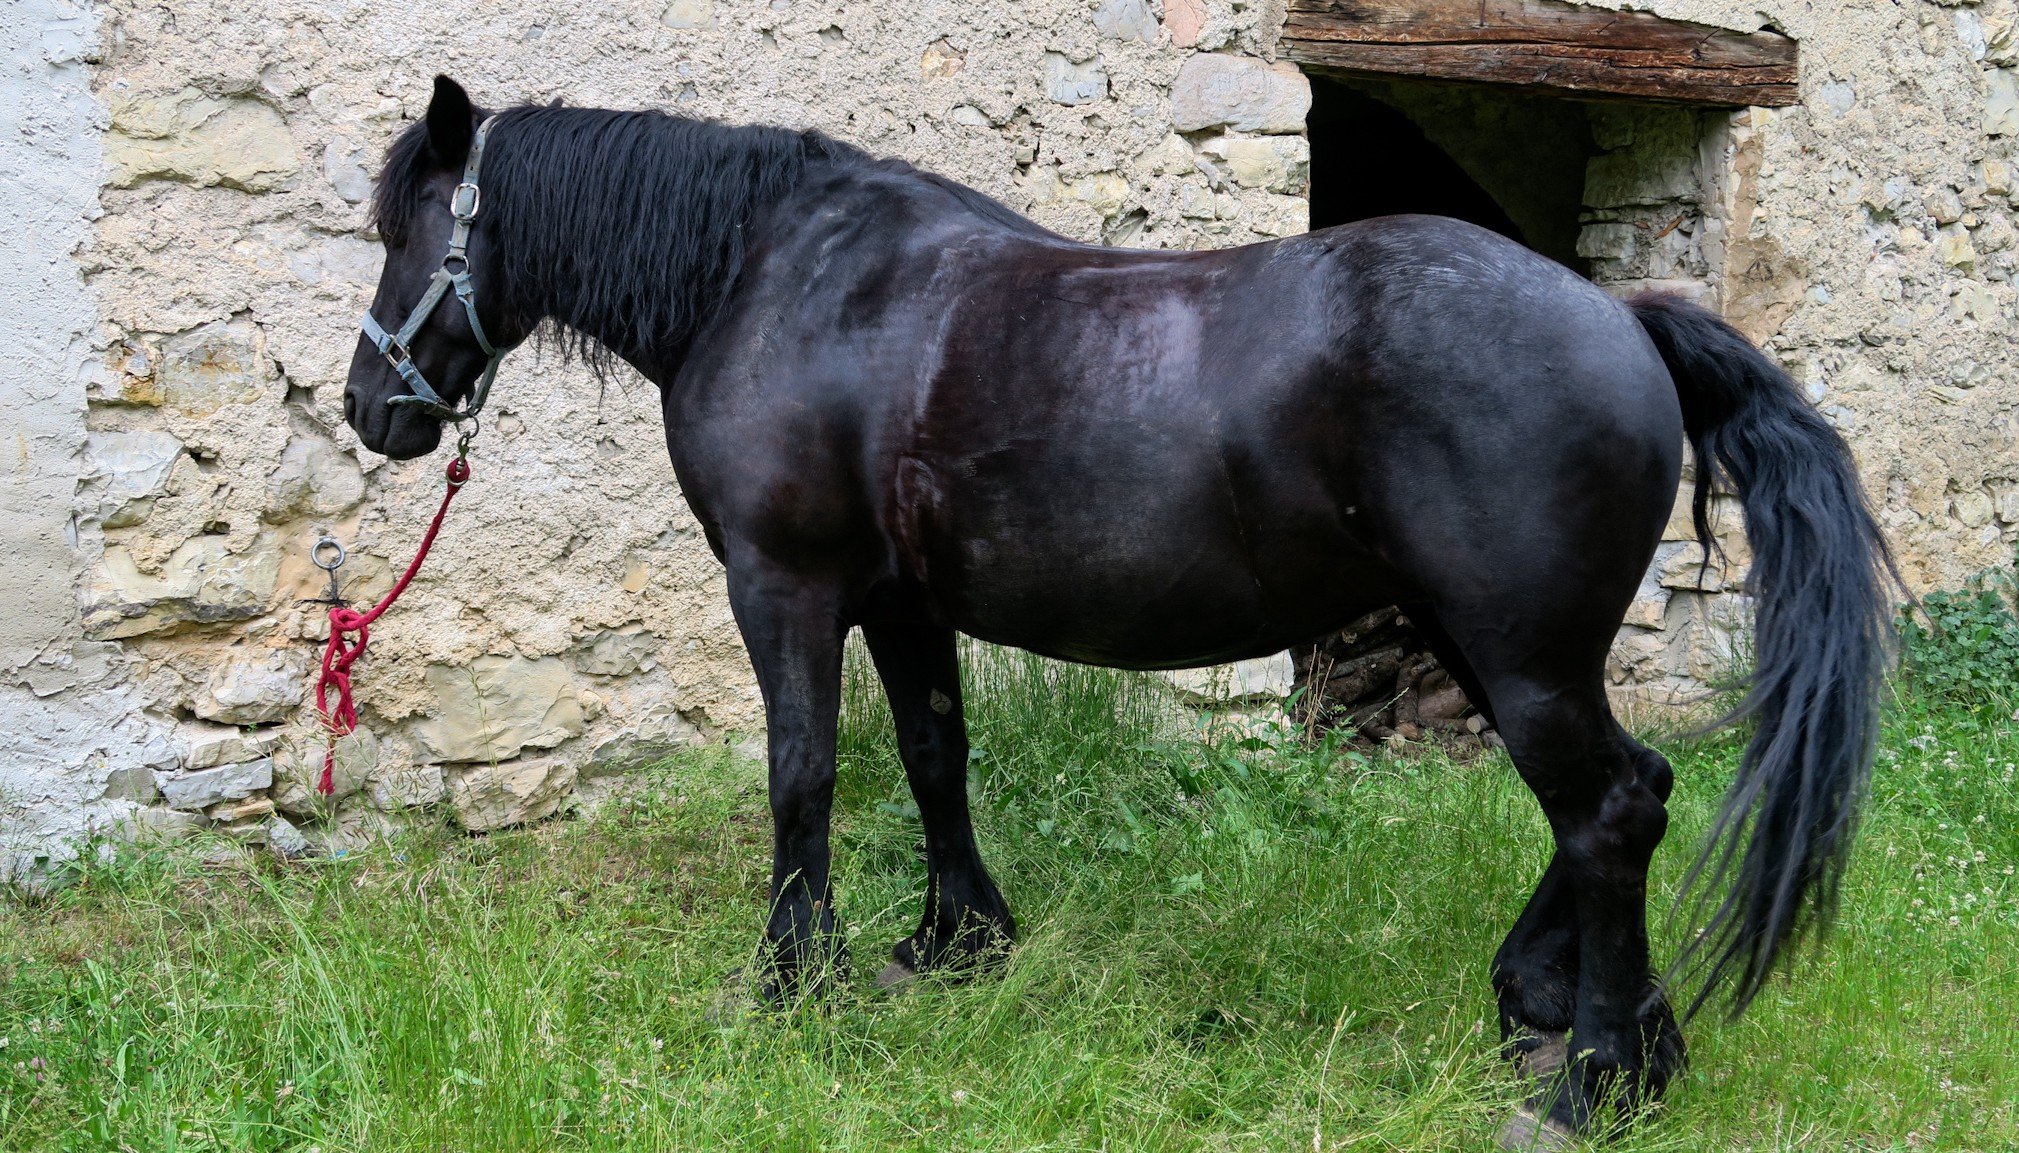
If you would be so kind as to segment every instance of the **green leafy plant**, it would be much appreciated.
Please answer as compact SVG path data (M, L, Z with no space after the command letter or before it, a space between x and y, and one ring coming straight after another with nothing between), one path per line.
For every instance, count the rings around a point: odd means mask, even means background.
M1989 569L1969 579L1961 589L1936 592L1922 599L1920 615L1908 610L1902 625L1903 671L1920 691L1964 704L2019 703L2019 551L2015 551L2014 566Z

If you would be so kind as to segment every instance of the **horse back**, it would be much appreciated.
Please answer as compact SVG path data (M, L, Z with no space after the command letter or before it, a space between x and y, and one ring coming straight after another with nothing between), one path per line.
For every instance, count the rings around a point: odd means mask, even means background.
M1228 250L1181 253L1094 248L977 216L925 189L863 204L832 196L757 252L726 316L682 377L674 452L696 512L734 538L803 563L847 567L865 597L895 588L964 632L1061 656L1120 665L1191 665L1276 650L1364 609L1425 595L1397 531L1425 503L1477 502L1478 487L1512 480L1510 439L1564 431L1656 396L1648 380L1607 398L1597 351L1626 332L1609 330L1611 303L1563 270L1490 234L1452 222L1401 218Z

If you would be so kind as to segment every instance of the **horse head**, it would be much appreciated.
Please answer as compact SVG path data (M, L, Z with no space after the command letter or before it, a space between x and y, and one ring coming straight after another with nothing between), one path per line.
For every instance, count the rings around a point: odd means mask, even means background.
M439 75L424 119L401 134L387 152L372 210L386 252L383 270L354 355L344 394L345 419L367 448L398 460L426 455L439 445L443 423L476 415L503 352L525 338L527 328L511 318L483 276L493 235L480 224L481 195L476 179L488 125L461 86Z

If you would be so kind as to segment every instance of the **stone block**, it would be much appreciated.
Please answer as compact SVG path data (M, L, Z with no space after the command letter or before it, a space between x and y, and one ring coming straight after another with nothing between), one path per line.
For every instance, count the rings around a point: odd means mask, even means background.
M1208 18L1208 14L1204 0L1165 0L1163 22L1165 29L1169 32L1173 47L1189 48L1198 44L1201 32Z
M1183 175L1193 172L1197 167L1191 145L1181 136L1175 133L1168 133L1161 141L1138 155L1137 161L1155 175Z
M1582 226L1576 244L1576 255L1590 259L1624 260L1631 257L1635 251L1637 228L1629 223L1591 223Z
M584 778L595 778L624 773L667 758L703 742L705 738L695 726L669 707L626 724L626 731L597 743L580 771Z
M164 801L170 808L188 811L203 810L221 803L246 797L269 788L273 782L273 760L269 757L254 761L223 765L216 768L171 774L156 773L156 783Z
M1624 625L1658 631L1663 630L1671 593L1666 589L1657 587L1651 592L1643 589L1630 604L1623 620Z
M133 96L115 104L102 150L110 171L110 182L117 187L131 187L146 180L163 179L203 186L220 185L254 193L276 190L299 171L295 143L281 114L257 100L241 97L218 99L206 96L192 87L164 96Z
M1229 177L1240 187L1264 189L1287 194L1298 194L1308 185L1310 173L1310 148L1307 140L1299 136L1240 137L1221 136L1205 143L1200 151L1221 161Z
M1214 218L1216 211L1215 197L1211 191L1202 185L1187 183L1180 188L1178 211L1183 219L1209 220Z
M226 823L238 823L254 818L266 817L274 814L275 806L270 797L252 796L235 801L227 802L211 807L205 814L215 821Z
M242 316L215 322L170 336L164 341L161 359L153 376L164 405L190 416L206 416L229 405L258 403L276 380L274 367L266 352L264 333L248 318Z
M2019 71L2007 68L1994 68L1985 70L1987 94L1981 129L1986 135L1994 137L2011 136L2019 133Z
M1955 518L1967 528L1980 528L1991 522L1995 512L1995 505L1989 493L1981 490L1972 490L1956 494L1952 501Z
M1047 97L1055 103L1071 106L1107 99L1109 88L1108 77L1099 58L1077 63L1059 52L1046 52L1043 58L1043 80Z
M465 666L431 665L424 677L438 703L436 715L415 725L414 736L422 760L440 763L504 761L526 748L548 748L582 732L585 726L575 684L567 667L560 659L484 656Z
M1681 201L1692 201L1701 194L1695 147L1666 149L1658 147L1635 147L1602 154L1587 161L1584 201L1592 208L1605 209L1633 206L1663 205Z
M1662 633L1629 625L1620 630L1609 653L1606 665L1606 677L1611 684L1620 685L1629 681L1646 679L1655 670L1669 642Z
M1105 218L1116 215L1128 200L1130 187L1126 179L1116 172L1101 172L1082 177L1072 182L1067 189L1071 197L1091 206Z
M717 26L713 0L672 0L662 12L659 18L662 25L677 29L711 29Z
M949 78L959 73L964 66L965 54L943 39L927 46L921 56L920 67L921 79Z
M272 755L280 746L282 734L278 729L249 730L223 725L192 723L181 727L179 734L188 747L183 764L190 769L202 769L255 760Z
M101 796L107 800L128 801L138 805L150 805L160 798L160 794L154 779L155 770L146 765L132 764L115 768L107 775Z
M1235 131L1266 134L1302 133L1310 106L1312 93L1308 79L1291 64L1270 65L1252 57L1205 53L1188 56L1180 66L1172 91L1172 123L1181 133L1224 127Z
M316 790L324 766L325 738L320 729L290 743L276 754L272 794L279 812L305 819L326 815L330 809L358 792L379 768L383 754L381 741L369 729L360 729L337 740L331 793L327 797Z
M1929 193L1923 198L1923 207L1932 219L1943 225L1955 223L1961 219L1965 209L1959 194L1954 188L1937 188Z
M122 832L133 841L144 844L170 842L179 840L207 827L209 822L200 812L166 809L141 809L135 811L122 821Z
M441 802L446 794L446 783L441 765L403 765L381 773L371 784L371 801L376 808L387 811L425 806Z
M602 631L576 649L575 665L584 673L602 676L624 676L655 667L660 639L639 625L630 625L619 629Z
M1982 62L1987 65L2011 65L2019 62L2019 37L2015 37L2015 18L2019 18L2019 7L2010 0L1991 0L1978 10L1978 25L1983 44Z
M266 842L270 851L282 857L291 859L308 855L313 847L310 841L297 827L282 816L273 815L266 822Z
M1693 540L1677 545L1665 545L1658 552L1654 568L1659 585L1672 590L1718 592L1724 589L1724 567L1715 560L1706 567L1702 546Z
M267 478L267 506L262 516L275 524L301 516L332 517L351 509L363 499L365 487L362 471L354 456L319 436L297 436L290 439L275 470Z
M339 136L331 139L325 147L322 162L324 177L343 200L350 203L362 203L372 196L375 185L372 173L370 156L362 146L345 137Z
M164 494L170 473L184 451L181 441L166 432L145 430L118 432L95 432L87 436L85 450L86 473L80 491L85 509L94 511L104 529L117 529L140 523L150 515L156 498Z
M524 759L455 769L445 774L448 794L459 824L471 832L485 832L543 819L554 814L573 790L578 773L574 765L562 757Z
M1106 0L1094 13L1093 22L1097 32L1104 37L1117 40L1135 40L1145 44L1154 44L1160 25L1155 13L1145 0Z
M202 719L226 724L245 725L269 723L286 719L302 702L308 674L307 656L298 652L270 651L256 655L230 658L218 664L192 702L193 711Z
M1977 254L1972 238L1967 230L1960 223L1942 227L1936 238L1936 254L1946 267L1958 269L1969 269L1976 264Z
M87 635L95 639L114 639L175 631L183 626L249 619L262 614L276 589L280 565L279 555L264 544L242 553L229 553L222 537L203 536L186 542L171 555L159 574L142 573L127 550L120 546L108 546L90 579L83 618Z

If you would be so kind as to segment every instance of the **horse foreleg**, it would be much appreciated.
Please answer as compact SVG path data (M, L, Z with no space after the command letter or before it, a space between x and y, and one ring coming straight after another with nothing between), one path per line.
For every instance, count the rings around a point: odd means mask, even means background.
M924 915L918 931L894 945L892 961L878 981L891 986L927 969L968 970L999 955L1015 936L1015 925L1005 901L983 865L974 839L967 793L968 746L955 633L950 629L918 621L866 623L863 631L892 709L900 754L924 827L928 876Z
M834 914L830 869L829 825L834 791L842 648L845 635L839 594L830 586L757 562L730 565L729 588L732 607L755 670L765 706L774 851L766 941L766 969L758 991L767 1000L778 1000L805 980L845 962L845 945Z

